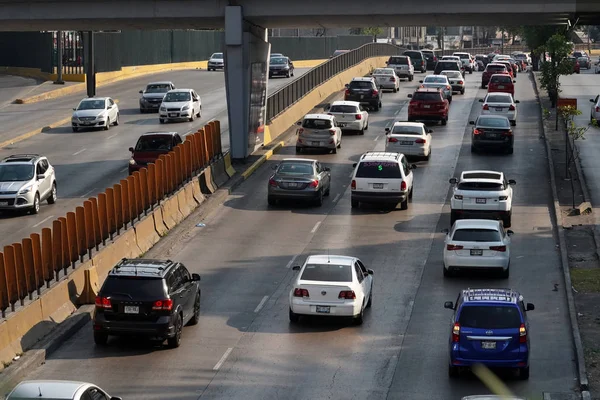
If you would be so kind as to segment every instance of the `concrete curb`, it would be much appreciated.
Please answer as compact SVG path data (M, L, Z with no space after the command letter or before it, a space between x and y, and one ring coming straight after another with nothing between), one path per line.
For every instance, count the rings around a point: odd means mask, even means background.
M240 174L243 178L242 181L247 180L249 176L253 174L259 167L272 157L274 153L280 149L285 145L285 141L279 141L269 150L264 154L255 162L243 172Z
M588 390L588 382L582 341L579 329L575 305L572 290L572 285L568 260L565 234L560 224L561 212L557 193L556 178L554 172L554 166L550 144L547 138L543 122L544 121L540 121L540 129L543 137L547 155L552 190L553 202L553 212L554 220L559 241L559 247L561 258L561 263L565 284L565 289L567 300L571 325L572 337L575 350L576 361L578 369L578 374L579 388L582 392ZM534 73L530 72L533 79L533 84L534 90L543 116L543 108Z

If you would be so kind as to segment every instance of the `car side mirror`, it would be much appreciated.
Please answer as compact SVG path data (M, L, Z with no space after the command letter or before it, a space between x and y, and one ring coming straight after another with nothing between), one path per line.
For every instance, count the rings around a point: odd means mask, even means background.
M323 167L323 171L328 172L329 172L332 170L328 167Z
M444 303L444 308L453 310L454 308L453 302L449 301Z
M412 94L407 94L409 95L406 97L411 98L414 96Z
M373 275L374 273L375 272L371 269L367 269L367 271L369 275Z
M509 180L508 181L509 185L515 185L516 183L516 181L512 179L511 179Z
M387 134L391 133L390 132L390 128L385 128L386 135Z
M302 123L301 121L298 121L296 124L300 126Z
M527 303L526 306L526 311L531 311L535 310L535 307L533 303Z
M483 103L484 101L484 99L479 99L479 102Z
M271 166L272 171L273 170L276 170L278 166L278 164L275 164Z
M458 179L454 177L452 178L450 178L449 181L450 184L456 184L458 183Z
M516 80L513 80L513 83L516 83Z
M349 88L349 84L345 84L345 87L348 88Z
M518 104L521 102L518 100L513 101L516 103L514 104Z
M107 109L109 110L113 108L113 106L108 106Z
M593 103L595 103L595 100L593 99L588 100Z
M133 147L129 147L129 151L133 153L134 152L134 148Z
M139 93L142 94L145 92L142 90L140 90Z
M298 265L295 266L294 267L293 265L292 270L297 271L298 271L300 270L300 266Z
M511 230L507 230L506 232L508 236L511 236L515 233Z
M423 83L423 80L420 80L419 83Z
M427 129L427 133L433 133L434 132L433 129Z
M192 281L201 281L201 276L199 274L195 273L193 273L192 276Z
M475 121L469 121L470 126L471 125L475 125Z
M71 109L74 111L76 111L76 108Z
M417 169L417 165L415 164L411 164L409 168L412 170Z
M445 228L446 229L442 229L441 232L442 233L448 234L449 233L449 229Z
M38 174L37 176L37 180L41 180L45 178L46 177L45 174Z
M353 168L356 168L357 164L358 163L353 163Z

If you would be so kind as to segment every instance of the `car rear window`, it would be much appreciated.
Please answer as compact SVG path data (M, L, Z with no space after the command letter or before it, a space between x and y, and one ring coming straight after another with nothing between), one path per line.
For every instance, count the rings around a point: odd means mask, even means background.
M121 277L109 276L105 281L102 287L101 292L104 296L108 296L112 295L117 296L123 296L127 298L131 296L132 299L156 299L164 296L165 291L163 279L141 277L137 276L125 277Z
M462 74L458 71L442 71L442 74L445 75L450 78L462 78Z
M170 151L172 148L172 137L168 136L144 136L140 137L136 145L135 150L140 152L147 151Z
M481 329L502 329L519 328L521 324L521 315L516 305L510 305L490 305L486 306L476 305L464 305L461 309L458 321L462 327L476 328Z
M300 280L315 281L340 282L352 282L352 271L351 266L347 265L323 264L308 264L305 268L301 276Z
M480 117L477 122L477 125L480 126L496 128L505 128L509 127L509 123L508 119L504 118L492 118Z
M306 175L311 175L314 173L312 163L308 163L304 162L305 163L295 162L284 162L280 164L277 173L291 174Z
M486 67L486 71L491 72L502 71L506 70L506 66L502 65L489 65Z
M443 76L429 76L431 77L426 77L424 81L422 82L427 83L447 83L447 79Z
M419 92L415 92L413 95L412 99L418 101L436 102L440 102L442 101L441 94L437 93Z
M423 132L423 128L419 126L408 126L401 125L397 126L394 126L392 132L394 134L408 134L421 135Z
M442 70L446 69L451 70L459 70L459 67L456 61L440 61L436 67L436 69L439 69L441 67Z
M382 68L374 70L373 75L393 75L394 71L391 69L385 68Z
M399 166L397 162L385 162L369 161L367 162L361 162L358 167L356 174L356 178L376 178L387 179L402 178Z
M419 51L405 51L403 54L412 58L422 58L422 53Z
M388 64L399 65L408 65L408 61L407 57L390 57L389 61L388 59Z
M475 172L471 173L464 173L463 176L464 179L501 179L501 175L496 173L486 173Z
M475 191L503 191L503 184L495 182L461 182L457 185L459 190ZM467 177L465 174L465 179L473 178L471 176ZM496 176L492 178L497 178ZM482 177L480 178L486 178Z
M331 120L325 119L304 119L302 126L303 128L312 129L329 129L332 127Z
M496 95L488 95L486 99L486 102L491 103L509 103L512 101L512 97L508 96Z
M461 59L470 59L469 55L467 54L455 54L455 56L457 56Z
M369 89L373 88L372 82L368 81L352 81L349 86L351 90L352 89Z
M333 113L358 113L358 107L351 105L332 105L329 111Z
M501 76L492 76L491 78L491 82L494 83L502 83L511 84L512 82L511 76L503 75Z
M496 242L501 241L501 237L500 233L496 230L489 229L471 228L462 228L455 231L452 238L453 241L476 242Z
M573 55L575 57L582 57L585 55L581 52L574 52Z

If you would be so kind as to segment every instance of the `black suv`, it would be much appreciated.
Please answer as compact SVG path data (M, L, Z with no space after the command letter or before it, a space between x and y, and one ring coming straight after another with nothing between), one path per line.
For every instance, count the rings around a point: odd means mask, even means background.
M434 71L434 75L439 75L443 71L447 70L452 71L460 71L464 78L465 72L464 67L462 67L458 61L450 60L439 60L436 64Z
M199 322L200 302L201 291L199 286L200 276L196 274L191 274L183 264L169 260L131 259L122 259L109 273L95 301L95 310L93 318L93 330L95 344L105 345L109 335L121 336L130 335L142 336L163 341L167 340L170 347L179 347L184 324L194 325Z
M358 102L362 105L365 105L377 112L382 106L382 92L381 88L378 88L375 79L372 77L358 77L352 79L351 83L346 84L346 88L344 98L345 101L354 101Z

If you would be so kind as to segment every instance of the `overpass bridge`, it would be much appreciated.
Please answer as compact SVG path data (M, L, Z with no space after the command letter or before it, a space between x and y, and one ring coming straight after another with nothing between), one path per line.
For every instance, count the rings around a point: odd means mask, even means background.
M376 8L362 0L331 0L325 3L320 0L239 0L233 1L213 0L0 0L0 31L80 30L85 31L136 29L148 30L175 29L225 28L224 50L226 63L225 73L232 159L244 159L255 149L257 133L267 121L266 96L270 47L266 28L297 27L398 26L515 25L580 23L585 24L600 24L600 0L500 0L484 3L462 0L449 3L438 0L379 0ZM359 57L399 54L400 49L392 45L371 46L360 54L342 55L336 63L323 67L320 76L330 74ZM93 52L93 35L88 34L87 48ZM88 63L88 76L93 77L93 63Z

